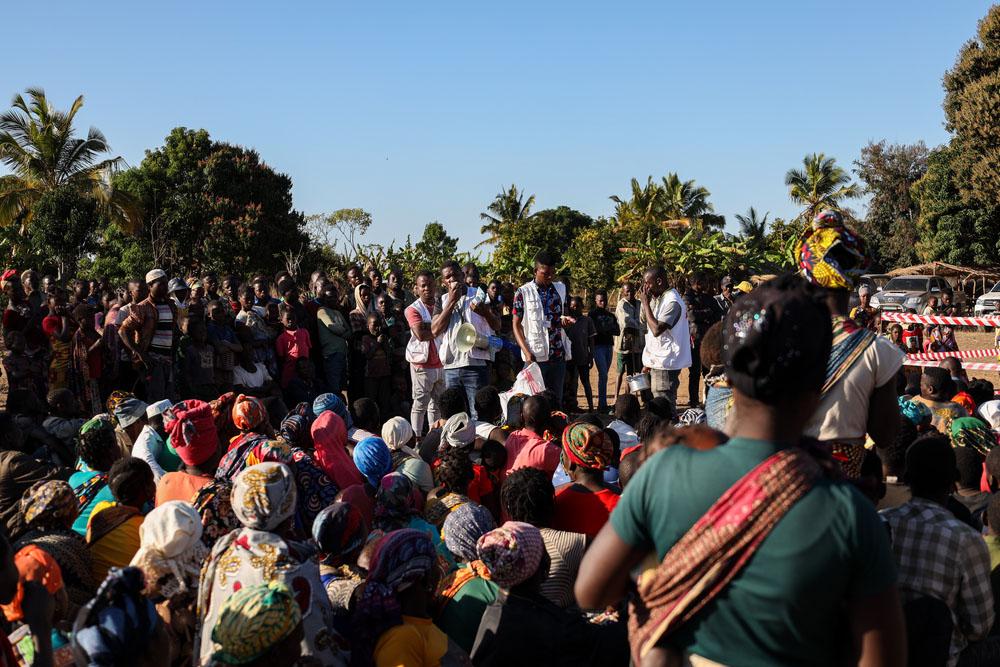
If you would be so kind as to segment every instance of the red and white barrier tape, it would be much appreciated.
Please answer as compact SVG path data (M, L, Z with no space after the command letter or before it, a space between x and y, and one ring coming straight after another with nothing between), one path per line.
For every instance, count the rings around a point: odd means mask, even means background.
M963 369L970 371L989 371L1000 372L1000 363L974 362L967 362L962 365ZM908 357L904 363L905 366L926 367L937 366L941 365L939 361L913 360Z
M910 313L894 312L881 312L881 320L886 321L905 323L940 324L963 326L1000 326L1000 316L980 317L959 317L951 316L919 315Z
M963 359L1000 358L1000 349L986 349L964 350L945 352L912 353L907 355L907 359L925 361L941 360L952 357Z

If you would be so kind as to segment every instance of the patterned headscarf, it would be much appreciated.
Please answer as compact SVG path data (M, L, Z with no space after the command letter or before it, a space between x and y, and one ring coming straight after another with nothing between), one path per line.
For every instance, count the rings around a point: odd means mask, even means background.
M976 406L974 401L971 396L966 392L960 390L952 399L953 402L957 403L967 410L967 414L974 415L976 412Z
M690 425L705 424L707 421L707 417L705 411L699 408L689 408L679 415L679 424L687 426Z
M27 527L39 527L70 528L79 514L79 504L73 489L67 482L61 480L37 481L22 497L20 504L20 513Z
M201 400L192 399L176 403L164 413L164 426L169 436L171 444L179 457L185 464L195 466L205 462L218 452L219 446L218 432L210 405Z
M452 447L464 447L474 442L476 435L475 428L468 414L463 412L451 416L445 423L442 428L441 435L441 442L442 446L446 444Z
M377 437L369 437L364 439L355 446L353 453L353 460L358 469L365 477L372 488L378 488L382 477L392 471L392 460L390 451L384 441Z
M840 213L835 211L824 211L816 216L811 227L805 231L798 248L797 255L801 274L811 283L830 289L854 290L855 281L870 267L870 258L866 255L865 246L860 237L846 226Z
M496 528L495 520L489 510L477 503L470 502L462 505L449 514L444 523L442 530L442 536L449 551L457 557L466 562L471 562L477 558L477 543L480 537Z
M298 415L289 415L281 422L279 430L279 436L292 445L305 445L309 435L308 422L305 417Z
M318 418L323 412L332 411L344 421L346 429L352 428L353 421L349 411L340 396L332 393L325 393L319 395L314 401L312 407L313 414Z
M135 398L135 395L131 392L119 390L113 390L106 401L105 408L106 406L107 413L113 425L117 427L118 423L117 417L115 415L116 409L120 404L126 400Z
M93 417L82 424L79 431L79 436L92 431L103 430L113 431L116 424L111 415L102 413Z
M537 571L545 551L543 540L538 528L530 524L522 522L509 521L501 526L483 535L477 543L477 555L491 573L491 578L498 586L509 589L531 578Z
M374 527L387 532L404 527L408 524L410 518L419 512L422 499L420 492L408 477L399 472L391 472L381 478L375 497L374 519Z
M232 419L235 426L242 431L250 431L256 428L267 420L268 416L266 408L261 400L255 397L241 394L236 398L232 408Z
M985 422L975 417L965 417L952 420L950 436L954 447L970 447L986 457L990 449L997 446L997 437Z
M232 500L232 508L234 513L244 526L255 530L272 531L293 515L296 507L296 490L294 477L289 467L280 463L268 462L251 466L237 475L233 483Z
M209 403L219 436L223 442L227 441L238 432L232 421L232 407L236 399L236 392L227 392Z
M140 547L130 564L142 570L146 578L146 593L159 593L168 598L176 594L196 587L202 565L209 552L202 541L203 528L200 515L192 504L181 501L169 501L158 506L146 515L139 529Z
M898 403L900 408L901 414L916 426L929 425L933 416L929 407L923 403L907 399L903 397L898 397Z
M311 533L321 552L321 562L327 565L336 566L340 564L340 559L357 551L365 544L369 531L368 526L360 510L347 502L336 502L320 511L313 523Z
M604 430L593 424L582 422L576 422L566 427L562 435L562 442L564 451L570 462L588 469L602 470L610 464L613 454L613 445L610 438Z
M266 436L252 432L248 432L230 446L229 450L222 458L217 467L215 475L216 479L233 479L238 474L250 466L265 462L291 463L293 457L291 449L284 440L271 440Z
M279 642L290 635L302 621L301 611L291 590L279 581L242 588L226 599L212 632L212 638L216 649L212 656L212 660L225 664L246 664L259 658Z
M144 580L142 572L137 567L112 568L93 599L78 614L73 628L72 647L77 664L104 667L135 663L145 653L149 643L161 621L153 603L143 595Z

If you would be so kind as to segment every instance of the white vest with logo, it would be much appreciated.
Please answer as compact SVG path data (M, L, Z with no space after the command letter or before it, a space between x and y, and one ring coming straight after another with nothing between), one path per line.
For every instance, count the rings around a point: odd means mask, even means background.
M405 358L408 363L422 364L426 363L429 357L430 347L431 341L421 341L413 334L411 329L411 336L405 350ZM423 322L430 324L432 320L432 314L424 304L418 298L411 305L420 315ZM441 340L441 335L433 339L440 356Z
M690 333L686 306L676 290L671 289L664 292L657 301L656 305L649 304L655 316L664 302L677 302L680 307L680 317L672 329L666 329L657 337L652 332L652 324L648 322L642 359L644 366L658 370L678 370L690 367L692 363Z
M547 361L549 357L549 330L552 324L546 317L537 286L533 280L526 283L519 288L522 295L525 311L521 322L525 339L529 349L537 362ZM564 329L560 329L565 361L572 360L571 349L567 335ZM552 282L553 286L556 290L561 300L564 309L566 306L566 285L561 282Z
M467 288L466 293L460 300L453 311L448 328L441 337L438 349L440 357L444 366L454 368L464 366L463 357L485 361L493 359L489 349L484 350L473 347L468 353L460 353L455 346L454 339L461 324L468 322L473 325L477 333L486 336L493 335L493 330L483 317L472 311L471 306L476 292L475 288ZM441 296L442 309L447 302L448 293Z

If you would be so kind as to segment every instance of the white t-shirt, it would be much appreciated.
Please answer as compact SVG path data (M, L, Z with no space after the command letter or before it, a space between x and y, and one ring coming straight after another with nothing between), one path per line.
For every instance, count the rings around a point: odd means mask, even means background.
M132 448L132 456L140 459L146 462L152 470L154 476L154 480L158 480L166 473L159 464L156 457L161 453L164 446L164 442L158 433L152 427L147 424L141 430Z
M233 384L253 389L259 389L272 379L264 364L260 362L256 362L254 371L252 372L245 370L242 365L235 366L233 370Z
M863 444L866 434L870 397L874 390L893 380L903 364L905 354L887 338L879 337L862 354L853 365L822 398L819 406L805 429L804 435L824 441L835 441L847 444Z
M638 436L634 428L621 420L615 419L608 424L608 428L616 432L619 437L619 450L623 451L628 448L639 444Z

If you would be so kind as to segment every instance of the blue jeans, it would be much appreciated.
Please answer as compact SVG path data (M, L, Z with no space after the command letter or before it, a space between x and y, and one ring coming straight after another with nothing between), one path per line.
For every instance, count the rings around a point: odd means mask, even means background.
M452 369L445 369L445 388L460 387L465 389L468 402L468 414L474 421L477 417L475 410L475 396L478 390L489 382L488 367L484 366L469 366Z
M347 360L346 353L335 353L324 357L324 369L327 385L327 390L332 393L339 394L343 387L343 383Z
M608 408L607 397L607 386L609 371L612 359L613 345L595 345L594 350L594 362L597 368L598 374L598 410L605 410Z
M553 409L562 410L563 391L566 372L566 363L565 359L544 361L538 364L547 390L551 391L555 396L556 400L556 404Z
M732 389L726 386L716 386L708 388L706 396L705 409L707 421L707 425L714 429L721 430L725 428L729 410L729 402L732 396Z

